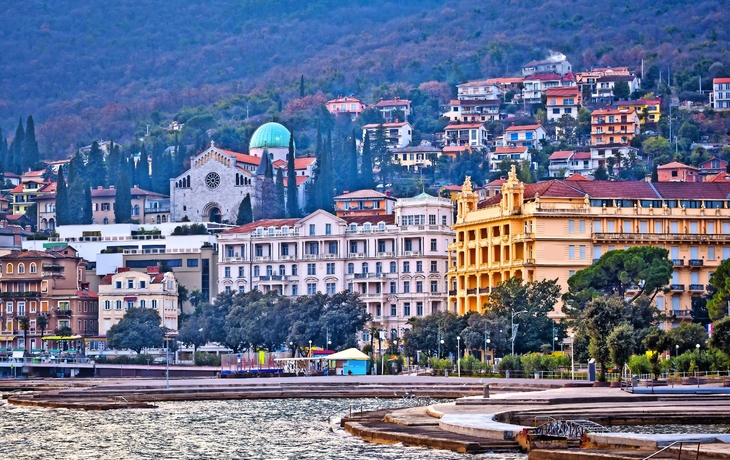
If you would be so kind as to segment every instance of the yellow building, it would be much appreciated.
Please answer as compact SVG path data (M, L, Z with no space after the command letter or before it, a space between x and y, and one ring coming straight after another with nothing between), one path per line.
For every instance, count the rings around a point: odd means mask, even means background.
M629 101L618 101L618 108L631 108L635 109L639 117L640 124L644 125L647 121L651 123L658 123L661 116L661 98L651 99L643 99Z
M524 184L518 180L513 169L499 194L479 203L468 178L457 201L456 241L450 245L449 308L455 312L482 311L492 288L514 276L530 281L556 279L565 292L568 278L577 271L590 265L607 251L639 245L653 245L667 249L675 267L668 293L655 297L656 306L671 318L689 321L692 298L704 294L711 275L723 260L730 257L730 184L621 182L565 180L553 180L532 184ZM561 316L559 303L553 316Z

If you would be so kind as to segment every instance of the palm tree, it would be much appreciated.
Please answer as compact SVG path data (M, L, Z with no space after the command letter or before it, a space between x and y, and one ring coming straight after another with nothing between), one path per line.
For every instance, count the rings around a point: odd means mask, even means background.
M43 338L45 331L48 326L49 320L48 315L44 313L42 313L37 315L36 320L36 324L39 329L40 329L41 333L41 347L39 348L43 349Z
M28 350L28 346L27 335L30 322L29 318L26 316L22 316L18 318L18 323L19 327L23 330L24 342L24 350L26 351Z

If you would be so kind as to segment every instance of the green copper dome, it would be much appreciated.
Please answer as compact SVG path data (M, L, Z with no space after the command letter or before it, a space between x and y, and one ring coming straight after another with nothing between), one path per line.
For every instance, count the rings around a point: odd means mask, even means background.
M280 124L273 122L269 122L259 127L254 133L250 141L249 149L268 147L271 148L289 148L290 133L287 128Z

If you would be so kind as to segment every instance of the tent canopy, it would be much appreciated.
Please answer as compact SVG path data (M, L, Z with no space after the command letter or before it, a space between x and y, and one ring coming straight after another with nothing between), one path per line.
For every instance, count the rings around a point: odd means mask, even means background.
M354 347L334 354L327 356L327 360L358 360L363 361L368 360L371 358Z

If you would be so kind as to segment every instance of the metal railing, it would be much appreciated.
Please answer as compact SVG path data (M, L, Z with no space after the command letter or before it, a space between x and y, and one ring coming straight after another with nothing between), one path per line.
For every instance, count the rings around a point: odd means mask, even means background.
M642 460L648 460L660 454L677 445L679 445L679 449L677 459L681 459L683 446L685 444L697 444L696 459L699 459L699 454L700 448L702 441L675 441L662 448L656 452L648 456L643 458Z

